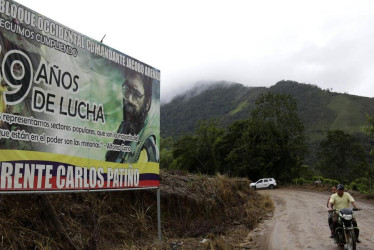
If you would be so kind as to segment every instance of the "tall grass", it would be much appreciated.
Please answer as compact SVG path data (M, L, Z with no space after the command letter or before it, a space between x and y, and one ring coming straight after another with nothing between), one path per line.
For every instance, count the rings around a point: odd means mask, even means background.
M185 239L189 237L211 237L207 247L211 249L224 249L231 246L236 246L238 242L227 242L219 236L227 234L229 230L239 224L250 230L259 222L259 218L268 211L272 211L273 205L269 197L264 197L249 189L249 181L245 179L230 178L225 175L218 175L213 177L202 175L180 174L172 172L161 172L161 201L163 242L157 242L157 217L156 194L155 190L90 193L75 193L47 195L47 199L52 205L61 223L77 249L127 249L131 248L152 249L170 249L167 240L174 238ZM36 195L8 195L3 197L0 208L0 249L66 249L66 240L51 227L48 218L44 218L42 209L38 204Z

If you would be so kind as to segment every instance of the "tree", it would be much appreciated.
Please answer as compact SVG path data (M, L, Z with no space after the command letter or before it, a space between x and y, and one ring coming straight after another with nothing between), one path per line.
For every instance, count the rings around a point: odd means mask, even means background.
M173 142L173 138L172 137L168 137L166 138L161 138L160 145L160 168L167 169L172 169L173 167L173 158L174 160L172 153Z
M224 129L219 127L217 120L210 120L206 121L198 121L198 127L195 132L197 139L197 143L198 155L201 162L203 162L203 169L204 173L215 174L219 169L219 161L218 161L214 151L217 141L219 141L222 136L224 132Z
M199 159L197 155L196 143L197 141L196 137L190 135L186 135L181 138L174 143L172 153L176 163L176 168L186 170L190 172L200 172L202 169L203 165Z
M367 120L368 124L364 129L365 134L371 138L372 139L374 139L374 116L372 116L366 115ZM369 188L370 192L373 192L373 187L372 180L374 176L374 167L371 161L371 167L370 167L368 172L369 178ZM374 158L374 148L371 148L370 154L372 158L373 156Z
M244 165L238 162L243 159L236 158L236 154L235 152L240 150L240 147L244 146L242 142L242 136L244 132L248 129L248 123L247 119L242 121L237 121L230 125L225 131L221 138L219 138L216 142L214 149L217 161L219 162L219 171L222 173L227 173L231 175L240 176L246 176L245 170L241 171L241 166Z
M296 101L289 95L281 94L274 94L270 92L260 96L256 101L256 106L252 112L250 118L245 121L239 121L228 127L227 131L223 138L219 147L221 153L225 153L225 166L230 165L230 170L240 176L246 176L250 178L255 179L262 177L271 176L283 181L288 181L297 176L301 166L306 149L303 125L298 117ZM227 146L231 143L232 147L228 150Z
M318 153L319 160L316 167L320 170L322 175L331 179L336 179L343 183L349 183L360 177L366 175L368 170L369 170L365 152L362 146L355 137L340 130L333 130L327 132L327 138L320 143L320 150Z
M219 161L216 156L214 150L216 143L220 140L223 133L224 129L218 127L218 121L214 120L210 120L208 121L199 121L198 126L196 130L194 135L189 135L185 136L180 139L174 144L173 153L178 168L187 170L191 172L198 172L206 174L215 174L219 169Z
M370 137L374 139L374 116L372 116L366 115L367 120L368 124L364 129L364 132Z
M265 148L264 152L259 151L264 157L267 163L265 166L266 173L271 173L280 180L289 181L294 177L298 176L306 151L306 147L304 133L304 127L297 114L297 105L295 100L289 95L268 93L268 94L260 96L256 103L256 108L253 110L251 119L257 129L266 129L265 134L266 135L265 140L262 140L263 148Z

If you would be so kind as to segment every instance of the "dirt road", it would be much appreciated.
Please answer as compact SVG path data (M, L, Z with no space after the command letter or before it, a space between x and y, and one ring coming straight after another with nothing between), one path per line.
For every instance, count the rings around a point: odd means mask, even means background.
M257 229L252 232L250 236L253 240L254 245L250 249L276 249L282 250L305 249L339 249L329 237L330 231L328 227L327 218L328 215L326 205L329 193L322 193L288 189L278 189L276 190L266 190L258 191L262 194L269 194L273 199L275 206L274 216L269 220L263 222ZM360 230L360 236L362 243L357 245L357 249L374 249L374 204L364 200L356 199L357 205L364 210L355 212L355 214Z

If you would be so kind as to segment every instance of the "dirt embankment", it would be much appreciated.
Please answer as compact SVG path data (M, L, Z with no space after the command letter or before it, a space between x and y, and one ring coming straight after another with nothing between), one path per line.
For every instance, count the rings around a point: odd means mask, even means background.
M270 191L258 191L264 195L270 195L275 203L275 209L273 218L264 222L250 234L254 240L251 249L337 249L337 246L333 244L333 240L329 238L330 232L327 221L327 210L326 206L327 200L330 194L327 192L319 192L291 189L279 189ZM360 238L362 242L356 246L359 249L374 249L374 205L372 201L364 200L354 197L358 206L364 210L354 212L360 229Z
M0 212L0 249L127 249L131 248L152 249L170 249L170 247L182 249L233 249L250 244L248 234L255 225L273 211L273 204L271 200L249 189L249 181L245 179L235 179L220 175L213 177L187 174L182 172L161 172L161 193L162 225L163 242L157 242L157 217L156 190L106 192L92 193L74 193L42 195L1 195Z

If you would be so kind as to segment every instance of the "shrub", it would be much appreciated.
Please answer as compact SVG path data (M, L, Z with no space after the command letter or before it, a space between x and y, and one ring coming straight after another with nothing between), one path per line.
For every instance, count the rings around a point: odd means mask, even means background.
M327 184L332 186L334 185L338 185L339 183L339 181L335 180L322 177L321 178L322 183Z
M310 180L308 180L302 177L299 178L297 178L293 179L293 183L297 185L309 184L313 182Z
M369 180L365 177L360 178L356 179L348 185L348 189L349 188L353 190L358 191L363 194L368 194L370 190L370 185Z

